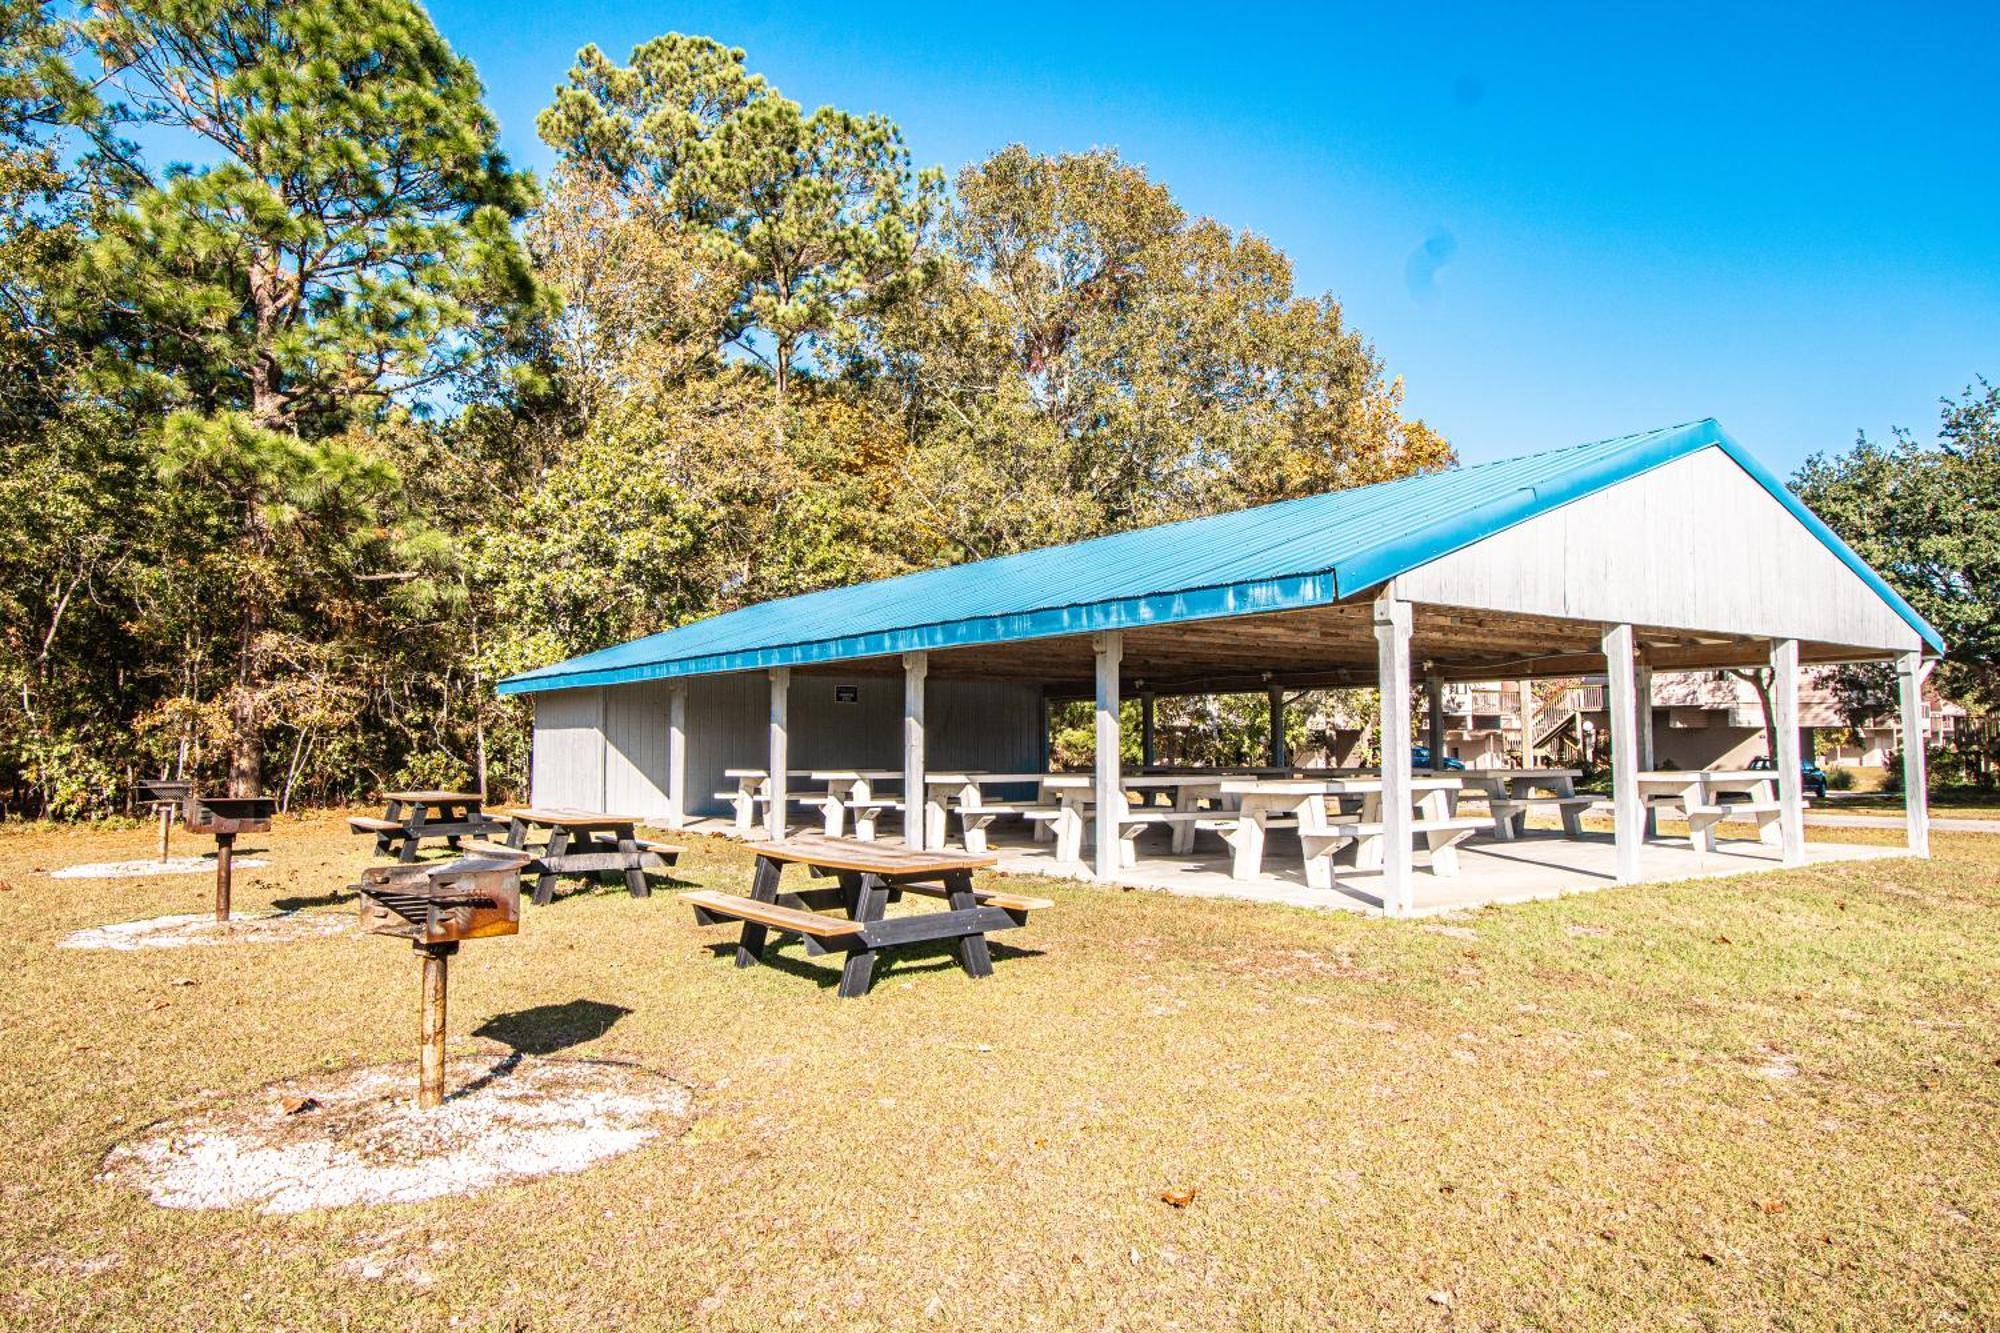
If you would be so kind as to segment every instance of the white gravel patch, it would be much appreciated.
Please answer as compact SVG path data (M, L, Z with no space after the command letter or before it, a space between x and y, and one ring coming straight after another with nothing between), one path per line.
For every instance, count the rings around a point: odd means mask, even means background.
M489 1055L451 1060L447 1074L458 1087L440 1108L426 1112L415 1106L415 1063L307 1075L233 1098L217 1098L186 1116L155 1124L109 1153L99 1178L139 1189L164 1208L211 1209L249 1206L273 1215L357 1204L405 1203L458 1195L547 1175L574 1173L632 1150L685 1122L691 1110L687 1088L662 1075L625 1063Z
M214 856L183 856L164 860L150 859L76 865L49 871L49 877L59 879L106 879L216 873L216 862ZM262 867L270 864L265 858L239 857L232 862L237 869Z
M235 915L227 922L216 922L212 911L203 913L166 916L84 929L72 933L57 943L59 948L127 951L246 944L262 944L321 938L355 931L358 918L346 913L273 912Z

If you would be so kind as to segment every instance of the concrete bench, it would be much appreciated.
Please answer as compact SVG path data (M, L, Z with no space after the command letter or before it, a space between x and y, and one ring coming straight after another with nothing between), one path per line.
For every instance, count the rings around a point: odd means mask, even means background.
M1581 816L1598 798L1590 796L1526 795L1505 797L1493 796L1488 798L1488 808L1493 818L1493 831L1500 840L1509 841L1524 832L1526 816L1533 808L1554 806L1560 815L1564 836L1573 839L1581 836Z

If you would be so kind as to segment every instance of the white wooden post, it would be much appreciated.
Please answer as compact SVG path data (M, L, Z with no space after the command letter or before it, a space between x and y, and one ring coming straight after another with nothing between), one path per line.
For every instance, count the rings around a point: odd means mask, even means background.
M1150 769L1156 764L1156 695L1149 690L1140 693L1142 736L1141 734L1142 767Z
M675 681L669 688L668 785L668 796L670 807L669 826L673 828L685 827L687 819L686 778L686 708L687 684Z
M1533 681L1523 677L1518 683L1518 711L1522 735L1521 746L1522 766L1528 768L1535 767L1534 753L1537 727L1536 709L1537 703L1533 690Z
M1793 638L1774 641L1770 654L1774 720L1777 732L1775 761L1780 809L1779 823L1782 863L1788 867L1805 864L1803 812L1804 800L1800 745L1799 708L1799 642Z
M1601 640L1607 671L1607 706L1610 717L1617 876L1618 882L1628 884L1640 882L1645 812L1637 783L1638 763L1637 712L1633 626L1624 624L1607 627Z
M925 824L924 809L926 793L925 707L928 658L926 652L907 652L903 656L905 690L903 742L904 837L906 846L912 850L923 850L925 846Z
M1096 820L1094 865L1097 878L1106 882L1116 878L1119 865L1120 820L1125 807L1120 769L1119 671L1122 660L1122 631L1106 631L1094 635L1096 663L1096 694L1094 779Z
M1899 678L1907 847L1914 856L1930 856L1928 811L1926 735L1923 713L1923 685L1929 671L1920 650L1899 655L1897 666Z
M784 838L787 827L788 803L787 775L788 761L788 698L790 670L784 666L769 669L770 689L768 784L769 806L767 812L766 828L773 839Z
M1653 697L1653 668L1646 663L1642 654L1635 672L1637 759L1637 771L1652 771L1656 768L1652 703ZM1657 816L1650 806L1644 808L1644 836L1650 840L1657 835Z
M1410 605L1396 596L1390 584L1375 598L1373 618L1378 647L1382 791L1382 905L1386 915L1403 916L1413 905L1411 706L1410 645L1412 620Z
M1428 750L1432 769L1442 771L1445 766L1445 732L1443 706L1443 684L1440 676L1433 672L1427 672L1425 679L1426 703L1426 746Z
M1286 709L1284 690L1280 687L1268 687L1267 692L1267 723L1269 730L1269 739L1267 749L1268 764L1273 768L1285 768L1289 762L1288 748L1285 735Z

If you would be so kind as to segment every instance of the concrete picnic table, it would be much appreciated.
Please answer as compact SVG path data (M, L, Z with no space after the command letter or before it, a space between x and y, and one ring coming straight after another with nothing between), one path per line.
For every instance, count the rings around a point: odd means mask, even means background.
M1512 841L1525 831L1525 820L1531 806L1554 805L1560 816L1564 838L1582 838L1581 815L1596 798L1576 796L1574 785L1582 770L1561 768L1469 768L1450 772L1462 781L1466 795L1484 794L1494 819L1492 832L1498 841Z
M1121 790L1143 797L1137 808L1120 813L1121 829L1134 832L1152 823L1166 823L1171 827L1173 855L1184 855L1192 851L1203 800L1223 801L1223 784L1232 778L1220 773L1187 772L1173 773L1149 772L1120 777ZM1095 776L1087 773L1067 773L1048 776L1043 783L1044 792L1053 793L1061 806L1075 815L1075 824L1058 823L1055 831L1060 845L1068 834L1076 843L1066 858L1059 846L1059 860L1079 857L1084 825L1095 816ZM1121 848L1121 861L1131 865L1136 857L1136 843L1129 837ZM1151 796L1163 792L1172 797L1165 811L1152 803Z
M587 875L601 883L621 878L634 898L647 898L651 892L644 871L673 865L681 849L637 838L639 817L577 810L515 807L497 811L509 821L504 849L525 853L528 862L522 871L538 875L532 902L540 906L551 902L556 878L561 875ZM546 844L530 848L526 841L531 828L549 829Z
M1641 801L1651 812L1663 807L1680 810L1690 825L1690 843L1697 852L1712 852L1717 844L1716 825L1727 820L1753 820L1758 826L1758 841L1772 845L1780 842L1780 808L1776 788L1778 773L1773 770L1653 770L1636 774ZM1744 800L1724 802L1724 796L1748 797Z
M856 837L860 841L874 841L877 819L881 810L902 807L902 801L880 799L876 791L877 784L902 782L904 775L901 770L879 769L813 769L803 771L803 777L826 784L826 794L823 806L823 831L826 838L844 837L847 819L853 818Z
M442 839L456 851L463 837L481 837L500 830L500 823L482 812L484 798L480 793L433 790L385 792L386 812L381 818L356 817L348 820L352 833L373 835L376 839L375 852L380 855L396 854L400 863L414 862L423 840Z
M947 839L950 810L960 809L966 850L977 853L983 851L985 829L999 813L1019 813L1033 807L1022 803L986 800L983 789L988 787L1036 785L1038 793L1049 773L1006 773L964 770L934 772L926 775L924 809L926 846L941 848ZM1038 822L1035 834L1039 841L1049 836ZM989 812L983 818L976 813L983 810Z
M1304 779L1257 779L1223 780L1221 793L1239 802L1233 825L1222 829L1233 850L1231 877L1242 881L1260 876L1267 830L1281 821L1297 825L1308 887L1334 888L1332 852L1347 843L1355 843L1357 869L1382 865L1381 778L1358 776ZM1421 835L1430 852L1432 872L1444 878L1458 873L1456 845L1485 822L1456 818L1456 799L1462 787L1459 776L1413 776L1409 782L1414 809L1413 833ZM1328 798L1359 797L1359 813L1330 816L1325 808Z
M705 890L684 894L700 924L743 923L734 963L743 968L760 962L770 932L801 937L809 955L846 952L837 994L848 999L867 994L877 954L889 949L942 941L953 941L962 969L975 980L992 974L987 933L1024 926L1029 912L1054 906L1049 900L973 889L972 872L995 865L994 858L949 851L921 852L847 839L802 837L759 844L750 897ZM885 905L907 893L943 898L947 909L885 919ZM779 885L785 865L803 864L813 876L834 879L835 885L780 894ZM826 908L839 908L843 916L825 914Z
M722 775L735 783L735 790L715 793L716 799L728 801L732 805L736 830L739 835L748 837L755 828L755 806L760 801L769 801L769 774L765 769L749 768L727 768Z

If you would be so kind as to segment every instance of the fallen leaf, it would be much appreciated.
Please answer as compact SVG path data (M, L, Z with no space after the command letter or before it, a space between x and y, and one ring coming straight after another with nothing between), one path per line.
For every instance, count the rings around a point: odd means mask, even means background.
M1141 1256L1137 1247L1130 1247L1128 1254L1129 1261L1131 1265L1136 1266L1141 1263Z
M1451 1308L1455 1302L1451 1291L1441 1289L1429 1292L1426 1298L1430 1303L1447 1308Z
M156 998L151 1003L149 1007L154 1010L159 1010L170 1006L171 1002L163 998Z
M1725 935L1719 934L1714 937L1714 942L1720 944L1727 945L1733 942Z
M283 1113L287 1115L297 1115L318 1108L319 1104L316 1098L306 1096L297 1098L286 1099L282 1104Z
M1455 1187L1450 1184L1442 1184L1437 1187L1440 1194L1449 1196L1455 1193Z
M0 880L0 892L10 892L14 891L14 887L11 882Z
M191 987L197 984L194 978L175 978L170 984L176 987Z
M1759 1205L1763 1214L1770 1215L1779 1214L1788 1211L1788 1204L1778 1200L1766 1200Z
M1608 1242L1615 1241L1617 1236L1617 1231L1607 1228L1598 1231L1597 1234L1600 1238Z
M1709 1252L1701 1252L1696 1256L1700 1261L1713 1266L1719 1265L1719 1261L1716 1256Z
M1170 1190L1164 1191L1159 1195L1160 1199L1176 1209L1186 1208L1194 1200L1198 1193L1198 1188L1190 1187L1184 1190Z
M1837 909L1843 912L1847 910L1847 903L1843 900L1838 900L1836 904Z

